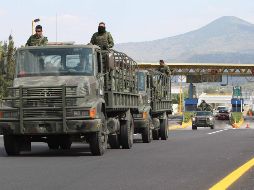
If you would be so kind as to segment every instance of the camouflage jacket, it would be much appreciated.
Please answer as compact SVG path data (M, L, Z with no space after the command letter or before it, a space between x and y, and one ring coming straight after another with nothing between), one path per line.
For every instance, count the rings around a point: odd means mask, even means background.
M90 43L95 44L93 45L97 45L104 49L111 48L114 46L114 42L111 34L109 33L111 32L106 32L102 34L100 34L97 32L95 33L94 33L91 39Z
M205 111L212 111L212 108L209 104L205 103L201 103L199 106L200 110Z
M166 65L162 66L160 66L158 70L159 71L162 73L166 73L164 74L168 75L170 74L170 70L168 66Z
M48 41L47 37L41 36L42 37L38 37L38 36L34 34L35 35L31 35L29 39L27 41L26 46L42 46L47 44L48 42Z

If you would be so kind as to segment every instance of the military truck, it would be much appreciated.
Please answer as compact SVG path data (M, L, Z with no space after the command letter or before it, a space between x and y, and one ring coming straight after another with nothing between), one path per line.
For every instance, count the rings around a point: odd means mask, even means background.
M142 136L142 140L145 144L151 142L151 139L158 140L161 138L161 140L166 140L168 137L168 115L172 113L171 96L171 81L170 77L165 74L158 71L150 70L140 70L137 72L138 80L138 87L140 98L140 104L138 112L134 114L134 119L135 133L140 133Z
M8 97L4 99L0 109L0 124L4 138L4 143L5 149L8 155L16 155L23 151L27 151L31 150L31 142L44 142L48 144L49 149L70 149L73 141L88 142L90 146L90 150L93 155L102 155L106 150L108 141L112 148L121 148L128 149L132 147L134 130L132 114L138 109L138 96L136 77L135 73L138 65L129 57L123 53L117 52L113 50L107 51L102 51L98 46L92 45L54 45L56 46L33 47L18 48L16 55L16 72L13 87L10 88L10 93Z

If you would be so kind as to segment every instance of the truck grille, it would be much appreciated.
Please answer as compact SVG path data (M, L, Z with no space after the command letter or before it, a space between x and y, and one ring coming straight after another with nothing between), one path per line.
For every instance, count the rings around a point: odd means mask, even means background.
M38 118L43 117L41 118L50 117L48 118L62 117L63 113L62 111L63 105L62 99L63 89L62 87L52 87L48 88L40 87L36 88L34 87L28 88L30 87L26 88L22 88L23 105L21 106L24 108L23 112L24 118ZM76 98L68 98L68 96L76 96L76 87L66 87L66 105L64 106L76 106L77 104ZM20 101L18 100L13 100L14 107L19 108L20 106ZM14 97L19 97L20 92L18 88L14 90ZM67 112L67 116L71 116L71 113ZM37 109L27 109L29 108L39 108Z

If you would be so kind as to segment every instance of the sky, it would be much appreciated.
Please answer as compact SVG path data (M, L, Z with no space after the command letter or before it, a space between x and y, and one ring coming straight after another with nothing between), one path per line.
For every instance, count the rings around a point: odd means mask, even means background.
M37 23L43 26L43 34L48 37L48 41L74 41L79 44L85 44L89 43L92 34L97 31L98 23L102 21L106 23L106 28L113 36L115 43L137 42L154 40L181 34L197 29L205 25L222 16L235 16L254 24L254 0L157 0L153 1L149 0L63 0L0 0L0 41L7 41L9 34L13 35L16 46L24 45L32 32L32 20L38 18L41 20Z

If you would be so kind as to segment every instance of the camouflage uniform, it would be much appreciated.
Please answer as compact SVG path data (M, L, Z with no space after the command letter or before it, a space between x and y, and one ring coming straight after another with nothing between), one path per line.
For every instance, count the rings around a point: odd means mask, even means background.
M206 102L202 102L199 107L202 111L212 111L212 107L208 104Z
M47 37L42 36L38 36L35 34L33 35L31 35L29 39L27 41L26 46L42 46L47 44L48 42L48 41Z
M159 71L162 73L166 73L164 74L168 75L170 74L170 70L168 66L166 65L162 65L164 66L160 66L158 70Z
M95 44L93 45L97 45L104 49L111 48L114 46L114 42L111 34L109 33L111 32L105 32L101 34L100 35L97 31L96 33L94 33L91 39L90 43Z

